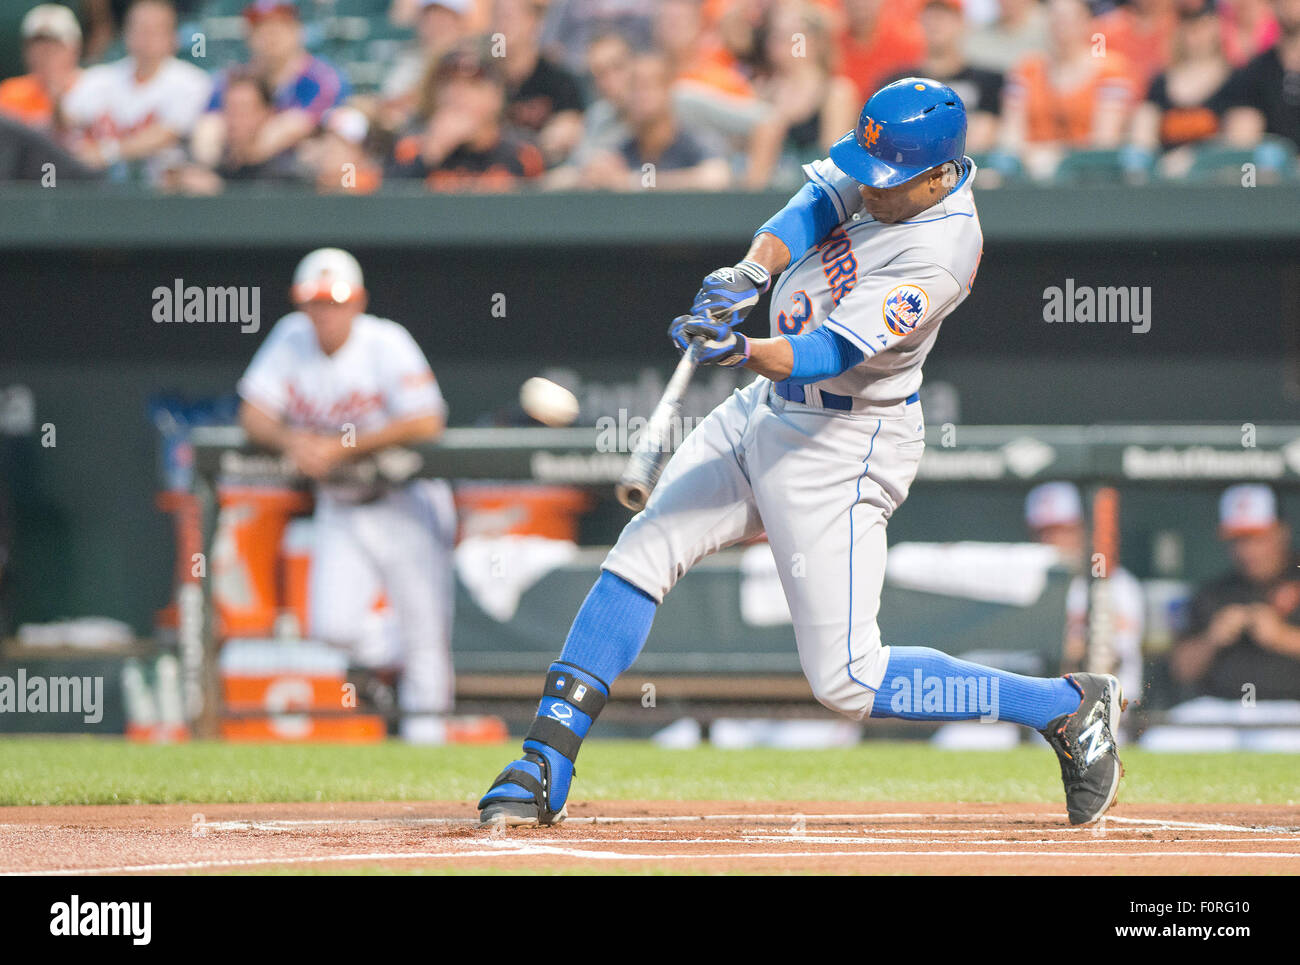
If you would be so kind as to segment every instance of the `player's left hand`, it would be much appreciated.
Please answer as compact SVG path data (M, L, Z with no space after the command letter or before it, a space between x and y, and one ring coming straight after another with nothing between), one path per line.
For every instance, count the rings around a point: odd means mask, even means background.
M740 333L734 331L726 324L690 315L683 315L673 320L668 333L680 351L684 353L692 341L702 342L702 351L699 357L700 363L726 366L742 365L749 359L750 353L748 339Z
M715 322L734 327L742 323L748 313L771 284L771 275L763 266L751 261L743 261L733 267L718 268L706 276L692 304L691 314L708 318Z

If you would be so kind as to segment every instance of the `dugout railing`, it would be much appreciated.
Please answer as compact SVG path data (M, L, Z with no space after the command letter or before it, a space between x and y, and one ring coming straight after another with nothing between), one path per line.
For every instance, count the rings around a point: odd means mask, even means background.
M1092 494L1103 488L1170 486L1218 489L1237 481L1261 481L1287 488L1300 480L1300 425L1241 425L948 426L930 426L914 493L931 486L1025 487L1050 479L1074 480ZM740 578L735 550L706 561L675 592L656 627L654 644L614 696L611 718L634 717L643 682L654 682L659 694L681 708L705 715L735 711L787 714L810 706L808 689L799 672L788 625L763 628L690 624L692 584ZM452 428L438 444L391 452L349 468L358 479L398 481L417 475L462 480L500 480L581 486L609 497L627 455L600 451L595 428ZM498 642L485 648L457 640L458 698L470 709L508 708L526 717L534 701L538 670L550 657L604 552L590 547L570 565L550 575L538 589L535 607L525 598L516 619L523 632L490 621L461 596L457 632ZM1059 659L1066 576L1057 573L1038 604L1019 613L983 612L966 601L946 613L938 595L890 600L916 591L887 588L881 616L882 632L893 641L926 643L925 635L937 633L958 652L988 653L1000 641L1012 641L1006 654L1027 654L1035 663L1020 668L1054 673ZM218 486L230 483L302 487L285 459L251 449L237 427L208 427L194 430L195 483L202 547L211 549ZM182 598L180 646L189 713L202 733L214 733L220 697L216 681L217 632L211 606L212 576L208 570ZM908 639L919 623L898 615L925 613L920 639ZM667 611L681 609L680 621Z

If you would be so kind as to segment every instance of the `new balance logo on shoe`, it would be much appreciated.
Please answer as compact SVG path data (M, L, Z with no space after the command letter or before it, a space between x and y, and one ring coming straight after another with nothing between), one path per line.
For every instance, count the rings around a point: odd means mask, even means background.
M1099 718L1079 736L1080 744L1086 744L1086 749L1084 757L1084 765L1090 765L1105 753L1111 746L1111 740L1103 738L1104 718Z

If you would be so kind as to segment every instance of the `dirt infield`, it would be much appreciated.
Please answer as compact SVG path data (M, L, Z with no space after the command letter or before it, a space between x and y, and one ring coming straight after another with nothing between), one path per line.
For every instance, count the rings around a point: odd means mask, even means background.
M477 829L469 803L387 803L13 807L0 810L0 874L142 874L290 870L344 873L361 869L507 871L991 874L1300 874L1300 817L1293 808L1249 805L1152 805L1117 807L1098 828L1074 829L1047 805L780 802L584 802L571 807L571 819L559 828L495 830Z

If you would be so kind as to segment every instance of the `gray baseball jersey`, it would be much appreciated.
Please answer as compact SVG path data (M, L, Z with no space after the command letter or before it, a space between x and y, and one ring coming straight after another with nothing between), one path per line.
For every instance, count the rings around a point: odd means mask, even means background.
M603 566L660 600L701 557L766 531L790 608L801 665L819 702L856 720L867 716L889 661L875 622L885 567L887 520L906 498L924 448L924 422L918 398L922 366L943 320L968 294L979 262L981 235L971 191L974 166L942 201L902 224L882 224L862 213L856 185L827 160L808 168L809 176L828 189L843 221L824 241L790 265L774 287L771 315L772 334L794 334L827 325L863 350L864 361L840 375L809 386L789 386L758 378L717 407L685 440L670 460L646 508L629 522Z
M835 377L805 388L814 403L822 390L855 399L855 407L901 402L919 389L922 379L922 366L937 337L941 322L969 295L982 251L982 235L972 193L974 165L942 201L901 225L882 224L864 213L857 185L826 159L807 166L806 173L829 193L843 222L783 273L772 291L771 336L802 334L824 325L862 350L865 362Z

